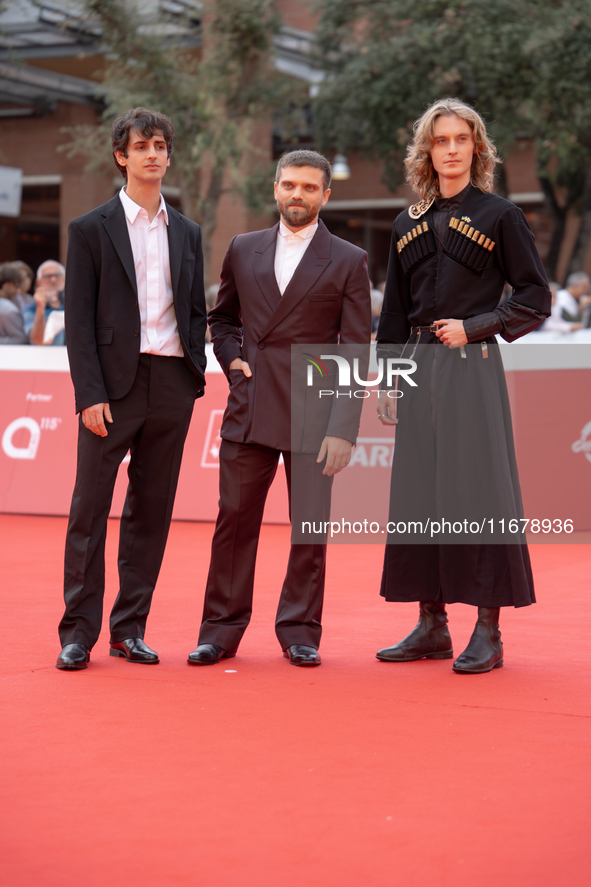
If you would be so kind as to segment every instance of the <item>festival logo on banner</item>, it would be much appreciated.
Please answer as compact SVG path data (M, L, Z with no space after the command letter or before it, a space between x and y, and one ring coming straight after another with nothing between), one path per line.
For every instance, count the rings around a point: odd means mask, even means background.
M14 419L5 429L2 436L2 449L6 456L12 459L27 460L34 460L37 454L42 430L54 431L58 428L62 421L61 417L50 416L42 417L38 421L29 416L25 416ZM48 402L52 400L53 395L27 393L25 400L32 402ZM28 437L24 436L22 432L28 432Z
M585 454L585 458L591 463L591 420L582 428L580 439L574 442L571 447L573 452L577 453L581 452Z
M395 442L394 438L366 437L359 437L355 447L348 467L357 466L365 468L391 468L394 454Z

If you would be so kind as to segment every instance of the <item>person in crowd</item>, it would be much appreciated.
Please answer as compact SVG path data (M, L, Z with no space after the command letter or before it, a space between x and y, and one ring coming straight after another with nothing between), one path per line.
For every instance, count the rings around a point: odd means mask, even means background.
M497 333L510 342L537 328L550 312L551 295L532 233L520 208L491 192L497 155L482 118L472 107L456 99L446 99L433 103L416 123L406 159L407 180L422 199L397 217L394 227L383 309L377 334L378 352L392 352L416 363L415 387L380 391L377 411L383 425L397 425L390 503L390 524L380 592L389 601L419 601L419 625L402 641L377 653L378 659L389 662L453 658L446 606L457 601L479 608L476 626L465 651L454 661L453 670L465 674L485 673L504 664L499 623L500 607L526 606L536 601L528 549L521 533L508 540L509 518L518 520L523 515L505 377L496 338ZM499 305L506 280L512 287L512 295Z
M66 538L64 593L66 607L58 629L63 649L55 665L62 670L85 669L101 628L105 573L104 554L107 522L118 467L129 450L129 482L121 520L119 544L119 592L110 616L110 654L134 663L155 664L159 655L144 642L146 623L167 540L184 446L196 399L204 393L206 311L204 294L201 228L164 202L160 185L170 163L174 132L172 120L159 112L136 107L115 120L112 127L112 148L116 164L127 183L113 199L70 224L65 303L67 346L79 423L77 472Z
M0 267L0 344L13 344L17 345L28 344L28 337L25 331L23 314L17 299L22 280L21 272L11 263L2 263Z
M591 296L590 277L584 272L574 272L568 276L565 287L558 290L555 301L556 309L555 314L570 323L584 325L583 320L588 318L586 309L591 305Z
M358 425L341 421L333 404L327 426L321 428L317 447L292 451L291 406L291 343L370 343L371 311L366 252L330 233L317 215L330 196L331 166L325 157L314 151L295 151L283 156L277 167L275 193L281 221L270 229L239 235L232 240L223 264L217 303L209 315L214 351L231 385L221 430L220 465L220 507L214 535L198 647L188 656L189 665L209 665L234 656L251 617L256 555L265 501L282 454L285 463L290 510L294 505L297 482L291 469L311 487L325 517L329 508L332 477L348 464ZM293 544L276 616L276 635L286 658L295 666L318 666L325 574L326 544Z
M17 301L23 313L27 306L34 302L34 297L32 293L33 284L35 279L35 274L29 265L23 261L19 260L15 260L9 263L21 273L21 285L16 297Z
M33 345L65 345L64 318L64 303L65 269L59 262L52 260L47 260L40 265L37 274L34 302L28 305L24 310L25 322L25 329ZM55 312L60 312L53 318L49 324L50 316Z
M548 284L552 295L552 301L551 314L543 323L539 329L545 332L566 333L574 332L582 328L582 322L576 322L567 320L562 316L562 312L557 299L557 295L561 288L557 282L553 281Z

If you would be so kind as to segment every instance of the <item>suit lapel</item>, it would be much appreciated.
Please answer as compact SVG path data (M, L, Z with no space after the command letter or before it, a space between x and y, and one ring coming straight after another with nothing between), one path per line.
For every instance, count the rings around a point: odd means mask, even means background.
M262 293L270 308L274 311L281 302L281 295L277 283L275 273L275 258L277 235L279 225L277 224L265 233L258 248L254 251L253 260L253 271Z
M181 264L185 234L185 228L183 223L174 210L167 205L168 221L167 231L169 248L169 257L173 295L176 299L181 268Z
M137 298L137 283L133 255L124 210L120 199L118 195L105 205L103 224L112 242L114 248L121 261Z
M330 244L331 236L324 224L320 220L318 228L283 295L276 310L263 331L261 338L265 336L288 316L304 298L330 263Z

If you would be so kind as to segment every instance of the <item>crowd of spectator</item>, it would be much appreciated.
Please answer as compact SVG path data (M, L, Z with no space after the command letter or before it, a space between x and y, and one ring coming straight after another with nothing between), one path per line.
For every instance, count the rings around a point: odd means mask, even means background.
M65 268L58 261L48 260L40 265L36 273L23 261L13 261L0 264L0 344L65 345L65 339L63 303L65 283ZM585 272L570 274L563 289L555 282L549 284L553 294L552 314L539 329L556 333L570 333L580 329L591 329L591 280ZM376 289L372 284L372 340L375 336L382 304L385 280ZM219 286L215 284L207 289L208 308L213 307Z
M45 345L65 345L64 314L63 308L65 281L65 268L58 261L48 260L40 265L36 275L28 265L21 261L7 262L0 264L0 344L20 345L24 344Z
M582 329L587 329L591 327L591 282L589 276L583 272L576 272L569 275L564 288L554 281L549 284L552 292L552 310L551 315L540 328L547 332L570 333Z

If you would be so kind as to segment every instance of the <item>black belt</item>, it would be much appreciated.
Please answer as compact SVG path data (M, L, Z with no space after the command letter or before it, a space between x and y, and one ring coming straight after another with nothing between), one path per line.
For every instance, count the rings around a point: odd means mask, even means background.
M410 359L414 357L420 338L422 332L435 332L434 324L429 325L411 326L409 338L405 345L402 353L404 354L404 350L409 343L412 336L416 334L416 338ZM486 359L488 356L488 349L486 341L482 341L481 344L482 357ZM467 358L465 346L461 345L459 349L461 358ZM440 343L439 338L436 342Z

